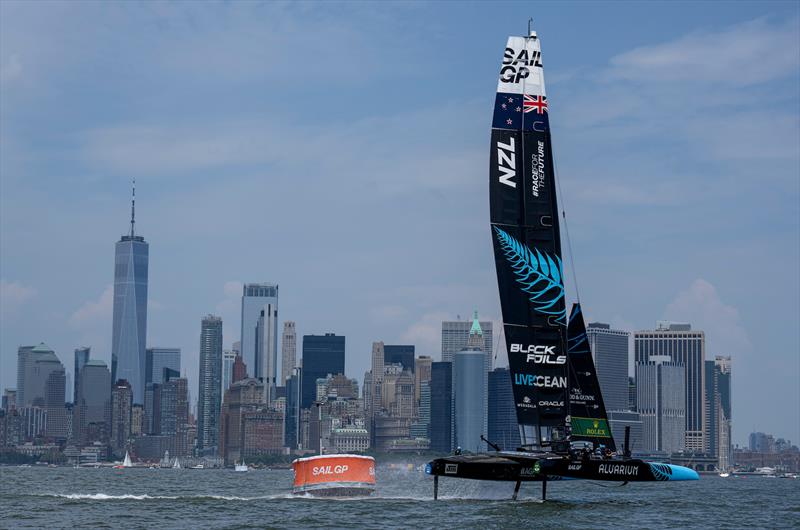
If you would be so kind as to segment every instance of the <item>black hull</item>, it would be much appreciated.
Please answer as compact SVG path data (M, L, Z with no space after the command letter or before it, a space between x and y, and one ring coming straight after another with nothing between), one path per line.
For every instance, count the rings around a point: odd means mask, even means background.
M521 482L566 479L578 479L621 482L698 480L698 474L691 469L676 465L646 462L638 459L611 458L607 459L577 459L550 453L498 452L493 453L450 456L431 461L425 469L428 474L435 476L480 480Z

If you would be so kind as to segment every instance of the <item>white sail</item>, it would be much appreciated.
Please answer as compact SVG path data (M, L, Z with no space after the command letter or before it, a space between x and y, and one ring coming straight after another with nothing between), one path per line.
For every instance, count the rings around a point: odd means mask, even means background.
M132 467L132 463L128 452L126 451L125 457L122 465L127 468L128 467Z

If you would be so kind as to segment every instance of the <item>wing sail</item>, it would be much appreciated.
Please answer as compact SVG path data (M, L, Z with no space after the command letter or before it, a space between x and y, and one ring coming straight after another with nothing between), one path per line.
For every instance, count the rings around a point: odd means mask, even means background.
M566 321L558 212L547 106L539 39L533 34L529 37L509 37L500 69L493 119L490 150L490 196L491 230L511 376L519 425L550 427L564 425L567 409Z

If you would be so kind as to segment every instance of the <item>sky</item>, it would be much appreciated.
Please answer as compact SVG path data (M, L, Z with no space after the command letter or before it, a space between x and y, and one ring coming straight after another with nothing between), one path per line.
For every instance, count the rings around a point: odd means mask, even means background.
M755 429L800 442L800 9L797 2L569 2L501 3L16 2L0 1L0 387L15 387L17 346L44 342L52 347L70 371L75 347L90 344L93 357L110 360L114 244L128 229L131 178L136 178L137 232L150 243L148 345L182 347L184 372L196 397L200 319L209 312L223 317L225 348L238 339L242 282L278 282L280 320L296 320L298 335L333 332L346 336L346 372L360 380L369 366L372 341L416 344L417 353L440 357L441 321L479 312L482 319L501 321L488 220L488 144L497 75L507 35L524 35L530 16L542 41L551 128L575 268L566 261L569 295L579 294L589 321L602 321L628 331L651 329L662 319L689 322L706 333L706 354L733 356L734 443L745 444L748 433Z

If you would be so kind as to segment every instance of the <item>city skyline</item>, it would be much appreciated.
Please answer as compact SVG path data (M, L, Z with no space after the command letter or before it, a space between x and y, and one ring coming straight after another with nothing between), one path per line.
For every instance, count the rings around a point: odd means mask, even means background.
M2 297L0 385L13 388L18 346L47 342L70 372L70 352L84 344L111 369L112 242L126 231L129 180L134 174L140 181L137 221L151 246L147 347L163 343L182 348L193 400L197 398L197 321L210 311L223 317L226 349L238 334L237 304L244 282L276 282L282 286L281 317L298 322L298 335L334 332L347 337L346 374L359 377L369 368L372 341L409 345L438 362L440 323L478 308L490 321L500 320L487 225L483 157L489 111L485 81L496 66L496 44L528 17L519 6L502 16L482 11L486 27L453 63L429 58L440 37L413 45L417 30L396 31L407 50L392 46L377 55L366 43L374 42L375 15L349 6L350 23L325 8L304 21L309 31L323 30L336 20L354 31L355 43L331 38L335 56L358 58L321 67L341 94L341 109L316 110L314 115L274 111L271 101L287 107L288 88L264 98L264 79L249 75L248 41L226 40L227 50L243 58L215 88L242 90L241 99L255 104L255 115L224 104L207 107L208 89L170 113L174 128L157 119L167 100L149 106L141 94L119 86L128 78L115 70L87 97L119 92L143 116L137 120L102 97L91 97L96 113L66 100L42 86L82 86L82 73L48 68L53 57L29 52L33 44L3 21L2 132ZM688 14L662 13L663 29L616 22L618 7L606 14L590 8L573 22L579 27L596 27L596 17L611 29L608 43L589 51L584 43L570 43L556 13L544 6L536 24L547 40L549 79L561 94L551 103L562 108L556 148L561 170L586 316L631 332L650 329L659 318L687 321L707 335L706 357L732 355L736 444L753 428L797 440L798 426L784 421L798 402L797 335L786 328L797 320L797 169L796 82L797 58L781 52L797 38L796 27L781 20L782 6L742 4L723 13L692 5ZM680 68L692 68L680 56L689 46L700 58L714 57L723 67L695 77L702 87L721 83L722 113L692 97L696 87L686 79L665 79L646 62L659 53ZM449 79L457 90L439 94L409 90L396 112L381 112L374 98L350 85L363 64L374 69L366 88L389 82L431 86L431 80ZM747 83L721 74L748 58L720 51L735 36L768 58ZM676 149L651 141L633 157L634 136L683 112L690 117L675 126ZM438 143L435 150L407 136L406 130L427 130L445 118L465 132L465 137ZM724 105L753 90L769 94L768 121ZM259 222L262 197L277 197L274 216L294 227L290 234ZM191 79L206 78L200 66L181 50L160 72L176 66ZM322 181L297 160L296 144L320 146L309 162L317 169L329 163ZM353 175L353 166L368 151L384 152L385 143L404 146L402 155L386 160L367 159ZM79 39L67 48L93 65L109 58ZM54 121L60 124L54 152L38 146L38 133ZM160 16L134 6L142 21L179 20L183 7L171 6ZM198 38L216 26L202 15L194 31L177 24L177 35ZM746 144L724 132L740 122L758 130ZM447 23L462 30L478 27L476 14L458 13ZM230 13L233 28L249 28L247 7L233 6ZM618 97L633 85L652 97L648 105ZM14 15L41 29L35 8L14 6ZM296 63L273 54L275 74L290 77ZM349 121L384 130L385 140L362 137ZM158 44L172 43L176 34L148 28L144 33ZM135 64L147 62L151 47L139 52L114 49ZM55 268L41 253L44 240L49 251L73 266ZM185 84L166 74L167 95L184 92ZM691 106L685 112L669 105L661 90L666 82L670 97ZM68 42L62 27L33 32ZM752 274L777 279L759 287L745 285ZM84 5L74 11L58 6L65 18L94 11ZM632 6L623 23L644 16L644 8ZM379 179L386 186L369 188L387 164L396 168ZM306 16L290 9L280 20L298 21ZM237 145L242 137L254 137L255 151ZM431 20L441 20L441 9L422 7ZM41 110L32 110L28 93L41 96ZM646 123L616 123L639 112ZM602 155L609 172L597 175L597 157ZM208 112L202 121L186 118L198 108ZM209 144L225 148L215 157L201 147ZM365 218L378 229L348 237L362 229ZM598 138L597 131L611 128L613 142ZM289 37L278 34L275 50L284 50ZM756 381L752 399L736 401ZM773 415L761 413L776 402L783 405ZM751 199L760 211L742 215ZM495 367L506 364L502 344ZM33 207L53 215L29 216ZM103 15L116 21L118 7ZM411 204L419 216L403 214ZM217 137L197 131L221 130ZM275 116L273 125L258 116ZM28 168L27 156L40 161ZM321 131L302 126L313 121ZM72 113L80 107L88 119Z

